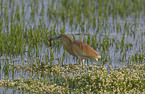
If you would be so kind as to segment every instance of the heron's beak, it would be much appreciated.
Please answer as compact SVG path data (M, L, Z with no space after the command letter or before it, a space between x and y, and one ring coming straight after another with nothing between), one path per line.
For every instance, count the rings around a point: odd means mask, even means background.
M48 40L51 47L52 44L51 41L54 40L61 38L59 36L57 37L51 38Z
M61 38L59 37L53 37L55 38L50 38L50 40L55 40Z

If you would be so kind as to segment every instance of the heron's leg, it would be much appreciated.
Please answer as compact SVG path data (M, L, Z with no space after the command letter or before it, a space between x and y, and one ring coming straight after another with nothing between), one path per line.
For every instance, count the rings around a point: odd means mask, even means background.
M82 59L82 68L84 68L84 60L86 59Z
M81 59L79 57L79 61L78 63L80 66L81 62Z

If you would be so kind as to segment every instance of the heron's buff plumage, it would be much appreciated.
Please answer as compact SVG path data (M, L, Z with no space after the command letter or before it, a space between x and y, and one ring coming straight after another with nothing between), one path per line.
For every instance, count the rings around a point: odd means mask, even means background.
M92 58L98 60L98 58L102 58L101 57L98 52L95 51L95 50L85 43L82 42L78 40L71 40L73 39L69 36L65 34L62 34L58 36L57 39L61 39L63 42L63 46L65 50L66 48L66 51L70 54L79 58L80 59L91 59ZM54 37L53 39L55 39Z

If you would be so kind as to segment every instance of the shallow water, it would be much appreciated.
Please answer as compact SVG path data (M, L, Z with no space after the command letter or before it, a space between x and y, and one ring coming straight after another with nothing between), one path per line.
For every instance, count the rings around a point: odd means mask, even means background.
M74 23L78 16L76 16L71 24L71 20L69 17L62 21L60 16L54 13L60 11L61 4L57 4L61 1L54 0L56 1L51 0L47 1L48 0L33 2L33 0L13 0L15 1L4 0L0 6L2 7L0 12L1 16L1 20L3 20L2 27L2 32L11 32L11 25L15 23L21 24L23 29L25 30L21 32L29 32L34 32L40 28L38 27L46 27L45 31L53 33L51 37L55 37L63 32L70 35L73 39L80 40L86 43L92 47L101 54L102 58L98 62L94 60L85 60L85 64L91 65L95 62L106 66L110 65L114 67L120 67L122 62L124 66L125 65L132 62L134 55L140 55L145 53L145 30L143 12L136 18L133 14L124 19L119 16L114 20L113 16L109 14L107 22L104 18L99 24L98 22L97 15L95 21L97 25L93 26L89 21L89 18L85 19L83 12L82 15L82 22L84 19L84 23ZM51 48L48 44L42 42L42 45L37 47L32 48L30 52L30 49L27 43L25 47L25 52L15 56L16 55L12 55L3 53L0 60L1 64L1 75L0 80L9 75L9 78L15 79L20 77L19 74L23 74L23 71L21 70L17 73L15 69L13 74L10 70L7 75L4 70L5 62L12 64L13 61L15 66L16 64L25 65L31 62L37 62L37 58L40 58L38 64L42 61L49 65L51 60L54 64L58 64L58 60L55 59L60 59L63 64L74 64L78 63L77 59L70 55L63 49L61 40L57 40L52 42ZM4 90L5 93L13 91L12 89L5 90L5 88L0 88L1 94ZM52 10L53 8L54 15L49 15L51 11L48 9L51 5ZM87 35L76 35L80 33L84 33ZM14 90L14 93L14 94L18 94L18 92ZM144 63L144 61L135 61L137 62ZM97 8L95 12L96 16L97 14ZM29 75L25 75L26 79ZM91 41L96 38L96 41ZM10 58L8 62L7 58ZM27 28L24 27L27 26ZM89 39L90 36L90 41Z

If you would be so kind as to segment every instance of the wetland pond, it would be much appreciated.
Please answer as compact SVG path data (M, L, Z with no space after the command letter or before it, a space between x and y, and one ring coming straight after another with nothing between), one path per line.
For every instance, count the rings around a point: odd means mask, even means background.
M45 94L54 93L75 93L79 94L88 92L89 93L145 93L145 21L145 1L143 0L81 0L37 0L39 1L31 0L0 0L0 70L0 94L8 94L47 93ZM100 53L101 57L98 61L92 60L85 60L83 68L82 65L72 65L74 64L78 64L78 59L70 55L67 51L63 49L62 40L56 40L52 41L52 46L50 46L49 39L63 33L67 34L75 40L80 40L89 45L95 50Z

